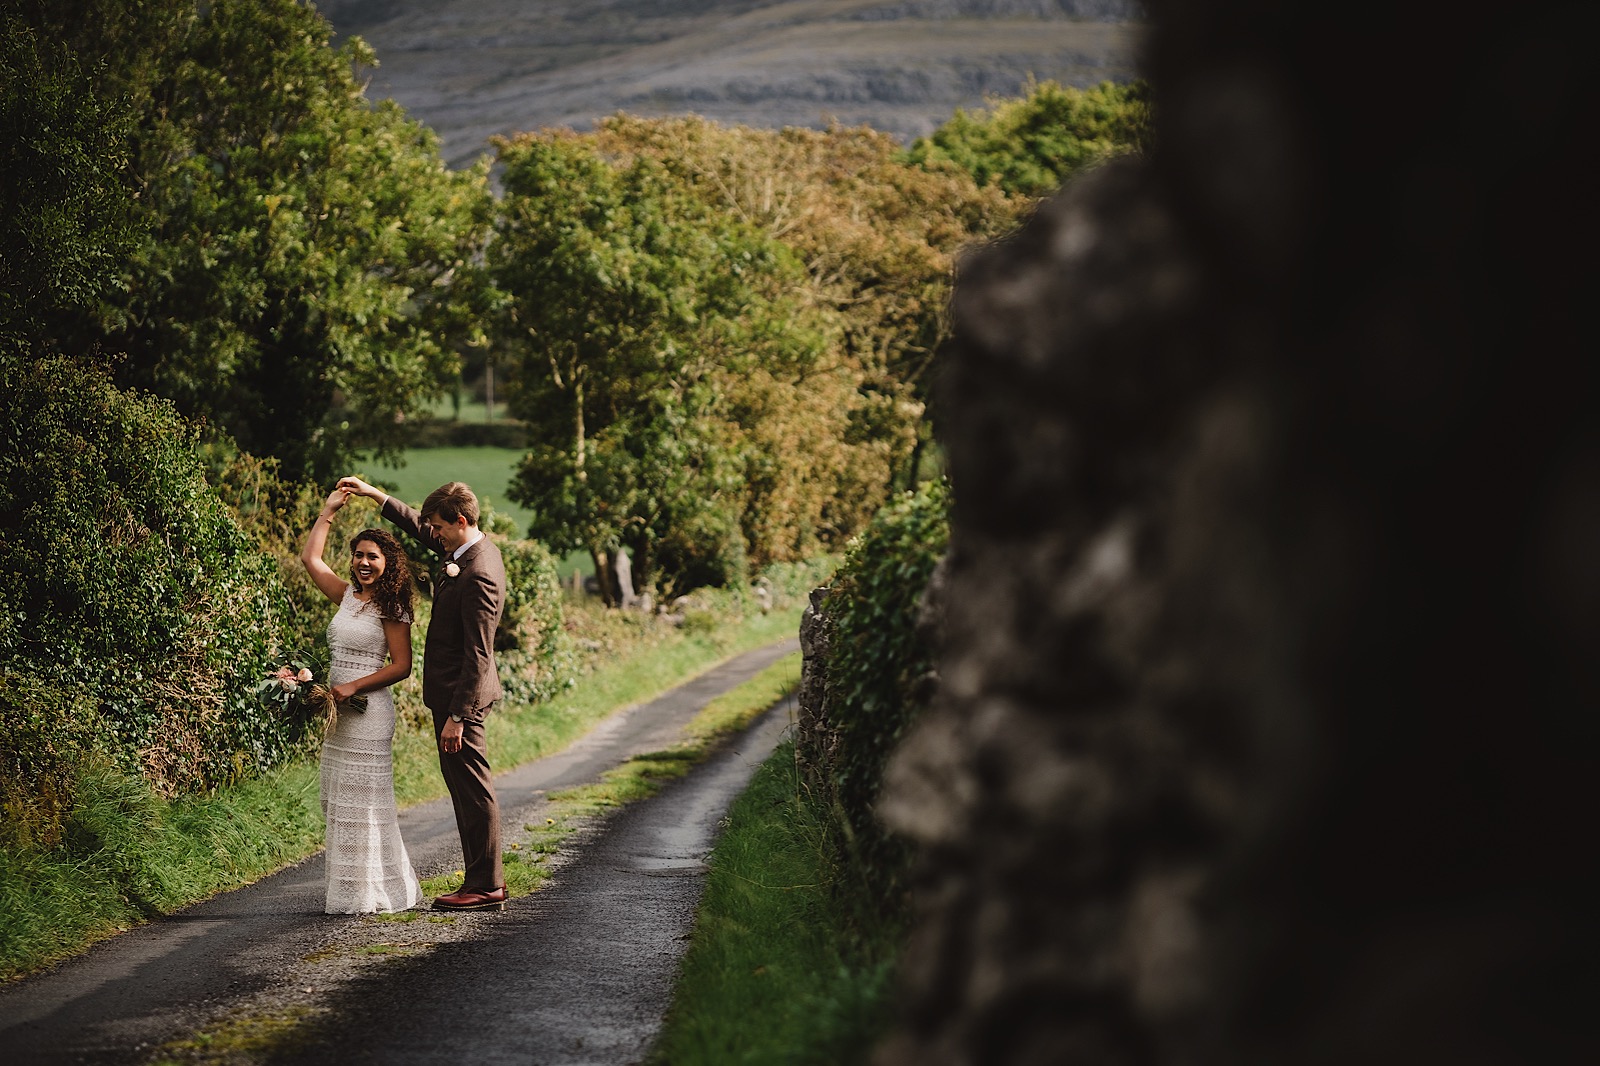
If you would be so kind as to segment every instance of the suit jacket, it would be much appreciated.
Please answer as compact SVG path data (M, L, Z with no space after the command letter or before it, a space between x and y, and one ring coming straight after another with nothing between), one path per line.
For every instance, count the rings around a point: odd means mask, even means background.
M456 561L461 572L453 578L440 571L434 583L433 606L426 637L423 661L423 696L425 705L436 714L458 714L466 721L481 722L488 708L503 696L494 653L494 636L505 602L506 574L500 550L484 535ZM447 559L450 553L410 506L391 497L382 508L384 516Z

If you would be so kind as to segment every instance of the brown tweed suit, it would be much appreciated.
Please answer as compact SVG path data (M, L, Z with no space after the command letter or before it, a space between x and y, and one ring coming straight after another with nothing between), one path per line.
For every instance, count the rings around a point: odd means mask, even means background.
M463 850L465 876L462 890L489 891L504 885L498 804L486 755L484 717L502 695L494 653L494 635L505 601L506 575L500 551L485 534L456 560L461 572L452 578L441 569L436 572L432 610L423 655L423 699L433 716L436 743L451 713L463 718L463 743L459 752L447 753L439 748L441 770L451 796ZM383 506L383 515L434 551L448 558L449 552L411 507L391 497Z

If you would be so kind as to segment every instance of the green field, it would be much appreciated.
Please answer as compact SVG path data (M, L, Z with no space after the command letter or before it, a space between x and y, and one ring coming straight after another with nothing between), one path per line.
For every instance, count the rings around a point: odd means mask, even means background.
M464 399L458 411L451 396L447 394L434 401L427 412L432 418L451 421L483 423L491 420L485 403L480 399ZM496 402L493 421L505 421L510 417L507 405L503 402Z
M404 455L405 465L396 467L370 461L364 473L369 480L416 507L431 490L451 480L464 481L472 487L485 507L514 520L519 536L527 531L531 513L507 498L507 489L523 452L517 449L486 447L440 447L408 450ZM589 575L593 572L592 562L586 553L575 553L562 561L559 571L564 579L576 570Z
M487 447L444 447L409 450L404 455L404 465L397 467L375 462L368 465L369 480L381 485L415 507L434 488L454 479L470 484L485 507L513 518L521 534L528 528L529 512L507 498L507 489L522 453L514 449Z

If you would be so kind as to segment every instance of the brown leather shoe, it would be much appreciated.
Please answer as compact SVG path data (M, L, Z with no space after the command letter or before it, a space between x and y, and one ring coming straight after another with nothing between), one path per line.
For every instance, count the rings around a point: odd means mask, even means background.
M502 887L486 891L463 889L436 898L433 902L433 909L442 910L503 910L507 899L506 888Z

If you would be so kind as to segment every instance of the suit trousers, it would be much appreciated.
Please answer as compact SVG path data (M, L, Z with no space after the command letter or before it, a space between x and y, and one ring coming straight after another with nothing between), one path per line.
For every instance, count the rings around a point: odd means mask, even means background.
M449 715L434 712L435 735L441 771L451 797L463 852L465 878L462 889L490 891L504 885L500 814L486 753L484 725L480 722L463 722L463 743L459 752L445 753L437 743Z

